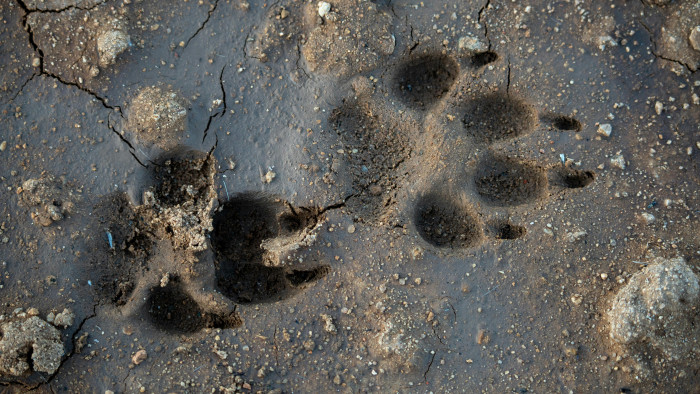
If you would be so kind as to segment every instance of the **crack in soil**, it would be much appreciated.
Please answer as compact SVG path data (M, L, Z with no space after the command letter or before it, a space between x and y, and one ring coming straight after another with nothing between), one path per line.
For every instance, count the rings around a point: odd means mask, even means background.
M492 0L487 0L484 6L482 6L478 13L478 17L477 19L478 23L483 24L484 30L484 35L488 42L488 50L491 50L492 46L491 41L488 34L488 27L486 21L482 22L482 20L483 14L490 5L491 1Z
M186 49L192 39L193 39L203 30L205 26L209 21L213 13L216 9L218 6L219 0L215 0L214 3L213 7L210 6L207 17L197 30L195 32L185 43L183 50Z
M222 96L223 109L216 112L209 116L205 129L203 132L202 144L208 135L209 129L213 119L217 117L222 116L226 113L227 109L226 96L226 92L223 81L223 75L227 65L224 65L219 75L219 84Z
M432 355L432 357L428 365L426 370L423 375L425 383L427 384L428 380L427 379L427 375L429 372L431 368L437 353L437 352L434 351Z
M58 75L46 71L44 59L45 55L34 39L34 35L31 27L28 23L28 18L31 13L36 12L60 12L58 11L37 11L28 8L22 0L16 0L19 7L24 11L24 15L22 21L23 26L28 35L29 42L34 51L39 57L39 68L40 72L35 74L23 84L21 92L28 83L37 75L41 75L52 78L63 85L74 87L81 91L90 95L95 100L99 101L105 109L110 110L108 126L111 131L118 135L120 139L128 146L130 154L140 165L146 167L142 161L135 155L135 149L132 143L125 138L122 134L115 129L111 121L111 116L112 112L117 112L123 120L124 116L120 106L114 106L109 104L107 99L101 96L89 89L77 83L64 80ZM105 2L103 2L85 10L89 10ZM72 6L65 9L73 8L84 9Z
M690 74L693 74L699 70L693 70L690 64L682 62L682 61L664 56L657 53L657 48L658 46L654 38L654 35L651 29L643 22L639 19L639 24L646 30L649 36L649 40L651 44L651 51L654 56L658 59L669 61L677 64L687 69Z
M92 307L92 313L84 318L83 319L78 326L78 327L71 337L71 350L68 354L63 357L59 365L54 374L50 376L44 381L35 386L29 388L29 390L36 390L47 384L51 383L59 374L60 370L68 359L75 354L76 344L76 337L78 337L83 328L84 324L89 320L97 316L96 309L99 303L95 303Z

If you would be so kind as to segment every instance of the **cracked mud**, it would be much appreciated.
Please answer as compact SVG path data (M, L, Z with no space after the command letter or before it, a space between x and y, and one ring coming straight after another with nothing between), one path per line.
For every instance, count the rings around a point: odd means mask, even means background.
M700 198L700 79L700 7L691 0L619 2L425 2L345 0L322 2L226 0L162 2L117 0L12 0L0 3L0 103L3 121L0 133L0 299L0 386L9 391L378 392L653 392L692 392L698 387L697 334L700 240L696 231Z

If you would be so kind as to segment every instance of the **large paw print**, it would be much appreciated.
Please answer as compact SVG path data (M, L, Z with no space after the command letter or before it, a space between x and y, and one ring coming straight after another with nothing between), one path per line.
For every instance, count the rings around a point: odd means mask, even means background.
M526 227L510 221L511 212L544 202L550 195L587 186L595 179L594 172L577 168L564 156L547 165L527 156L527 152L517 152L518 141L529 138L536 132L579 132L583 126L575 118L561 114L541 113L522 96L510 90L509 82L504 81L505 89L487 85L482 80L483 72L500 59L496 53L488 51L470 54L467 58L457 58L441 53L426 53L410 57L394 68L394 75L389 77L390 83L379 86L360 76L353 82L354 98L345 100L332 114L328 121L337 132L346 157L345 168L353 177L353 193L346 206L358 220L406 227L406 221L428 245L436 248L461 249L477 246L486 238L513 240L526 235Z
M143 205L134 205L124 193L108 196L96 208L99 231L107 237L96 245L94 268L98 274L96 286L99 301L113 310L115 315L135 320L146 320L158 329L174 333L192 333L205 328L232 328L240 325L242 320L236 310L239 304L279 301L289 297L326 275L329 267L297 264L291 269L287 263L294 251L308 247L315 239L316 232L324 221L323 213L317 208L295 207L285 201L257 194L239 194L215 208L217 195L214 188L215 162L212 152L175 151L153 163L151 175L154 185L143 192Z

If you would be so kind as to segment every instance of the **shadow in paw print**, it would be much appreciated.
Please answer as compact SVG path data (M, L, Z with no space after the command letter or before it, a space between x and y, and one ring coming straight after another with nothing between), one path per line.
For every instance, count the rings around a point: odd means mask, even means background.
M91 268L97 275L95 286L96 294L100 302L117 306L124 306L133 291L140 273L145 267L145 263L151 251L152 242L149 234L143 231L139 223L139 216L125 193L114 193L104 197L94 208L93 216L97 219L96 229L91 233L100 235L96 238L93 248Z
M538 118L534 107L522 100L506 94L496 92L485 95L467 103L463 122L466 132L476 141L480 143L491 143L503 140L507 140L528 134L536 127Z
M472 55L471 59L473 66L477 67L482 67L488 64L496 61L499 57L496 52L490 51L486 51L482 52L479 52Z
M573 169L573 168L562 166L555 171L555 177L554 182L560 186L567 188L582 188L591 184L595 179L595 175L594 171Z
M571 131L578 132L582 130L582 123L573 117L564 115L551 114L541 117L544 121L552 125L556 129L562 131Z
M414 107L425 109L440 99L452 86L459 73L459 64L452 58L448 56L440 54L425 55L409 61L399 68L395 78L395 86L396 94L407 104Z
M396 127L390 124L381 124L366 103L352 101L344 104L333 111L329 118L329 122L337 132L344 145L349 166L349 170L357 197L348 202L348 209L364 218L377 219L391 202L391 195L387 192L397 189L401 183L397 181L399 165L410 156L412 149L409 139Z
M158 328L167 332L190 333L196 332L204 328L231 328L239 326L242 322L236 313L226 316L221 316L204 312L191 296L187 293L177 277L170 280L166 286L159 286L152 288L146 304L152 324Z
M217 258L216 272L217 286L223 294L239 303L257 303L278 301L294 295L297 291L322 278L329 272L329 267L321 266L306 270L298 270L278 266L286 251L306 246L305 239L322 219L317 209L300 207L295 209L290 204L251 194L243 194L235 197L223 204L214 217L212 239L212 246Z
M478 218L465 203L438 193L430 193L420 198L415 208L414 219L418 232L425 241L434 246L456 249L467 248L477 245L482 237L481 225Z
M527 232L525 227L506 222L499 225L496 230L496 238L506 240L512 240L520 238L524 236Z
M477 192L487 204L498 206L514 206L534 201L543 196L547 189L547 178L544 170L534 165L510 158L488 155L481 162L475 174L474 181Z

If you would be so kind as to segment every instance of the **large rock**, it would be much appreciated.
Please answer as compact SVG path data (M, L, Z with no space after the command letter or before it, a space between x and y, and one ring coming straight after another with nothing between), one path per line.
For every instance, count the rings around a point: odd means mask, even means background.
M653 263L632 276L627 285L622 288L615 297L608 315L610 326L610 337L631 352L633 356L645 353L652 348L660 352L669 359L675 360L700 356L700 315L698 309L700 305L700 286L698 277L681 257L670 259L656 258Z

